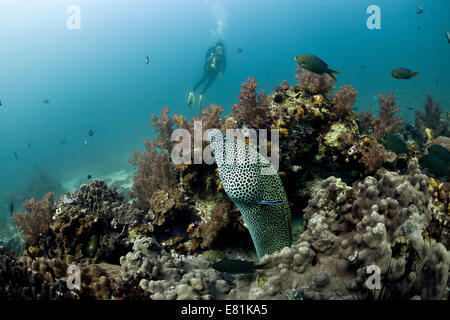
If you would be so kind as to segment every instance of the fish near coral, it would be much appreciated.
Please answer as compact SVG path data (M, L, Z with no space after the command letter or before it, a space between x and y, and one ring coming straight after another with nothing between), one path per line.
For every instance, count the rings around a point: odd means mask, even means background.
M434 154L430 153L421 157L419 160L420 164L424 167L427 168L430 173L437 177L444 177L448 178L450 175L450 168L448 164L449 163L446 163L439 157Z
M382 137L382 142L385 147L390 150L396 153L397 154L405 154L409 153L409 150L405 142L395 134L389 134Z
M445 148L443 146L439 145L436 144L429 147L428 150L429 153L435 155L448 165L450 162L450 151L449 151Z
M292 244L291 224L290 223L291 215L285 191L280 178L273 165L253 148L241 141L226 135L218 129L213 129L208 134L208 139L218 167L221 182L226 193L239 209L248 227L259 258L277 251Z
M326 73L331 76L334 81L338 81L337 80L333 74L334 73L339 74L340 72L328 68L328 64L323 61L323 60L316 56L311 54L303 54L299 55L294 58L297 63L301 66L310 71L320 75Z
M93 235L88 243L87 242L86 253L87 253L89 257L93 257L95 254L98 248L99 240L97 236L95 235Z
M211 267L220 272L232 274L247 274L252 273L257 270L266 268L266 265L256 265L254 262L237 259L230 259L226 258L218 261L212 264L211 263Z
M398 69L394 69L391 73L391 76L397 79L411 79L412 77L416 77L417 79L417 74L420 72L412 72L412 70L404 68L396 68Z

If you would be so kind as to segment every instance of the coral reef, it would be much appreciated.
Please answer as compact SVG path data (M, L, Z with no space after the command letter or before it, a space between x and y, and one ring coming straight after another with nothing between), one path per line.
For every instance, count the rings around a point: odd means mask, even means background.
M53 193L48 193L40 202L34 199L28 200L22 205L28 212L15 212L13 215L13 222L17 225L19 230L24 232L26 244L30 246L34 246L38 243L41 236L42 235L47 233L50 224L53 208Z
M52 193L48 195L41 201L31 200L25 204L30 214L18 212L14 219L19 228L24 231L26 251L35 257L46 256L62 258L68 255L73 255L79 260L88 260L92 262L102 261L118 263L119 257L131 249L131 245L128 239L129 232L132 228L152 223L146 213L130 205L123 196L108 188L102 180L95 180L89 185L81 185L80 191L76 191L72 194L67 194L53 203Z
M331 77L320 75L303 68L299 64L296 67L298 73L295 76L298 81L298 85L297 86L299 90L308 94L312 95L316 95L320 94L322 95L326 94L330 92L334 89L334 83Z
M270 103L263 90L258 96L256 91L258 84L255 78L248 78L247 82L242 83L241 87L241 91L238 97L240 101L240 104L235 104L231 107L233 111L230 116L236 121L241 121L249 127L261 129L264 128L270 128L271 122L270 118L265 117L269 109Z
M449 122L448 115L446 119L443 119L442 113L442 109L439 101L434 101L433 97L429 94L428 94L424 105L425 115L418 110L416 110L415 119L415 126L419 132L423 142L436 138L440 136L449 136Z
M243 275L226 275L212 269L209 262L202 256L171 255L152 238L143 238L135 242L132 252L121 258L121 279L128 279L138 273L148 273L149 277L140 281L140 287L150 292L152 299L349 299L357 298L364 299L441 299L447 296L447 286L450 257L442 243L433 242L424 236L433 214L429 208L428 178L420 172L416 164L412 164L406 177L380 168L375 176L369 176L363 181L351 187L335 177L327 178L314 193L305 212L306 231L301 235L297 243L271 255L265 256L260 262L268 267L255 274ZM369 290L366 283L368 276L367 267L375 265L380 269L382 288Z
M164 107L158 117L152 114L150 126L158 133L155 138L143 141L145 150L132 152L129 162L137 169L130 195L131 201L101 180L95 180L76 191L58 197L49 192L41 201L32 199L24 203L25 212L15 212L13 219L24 239L23 253L14 252L22 243L16 239L0 248L0 299L114 299L118 300L201 299L372 299L381 300L428 299L448 299L450 257L449 253L450 187L446 177L430 178L427 170L421 171L417 161L428 154L431 146L437 144L449 150L448 120L443 119L441 106L428 95L424 114L417 112L415 125L406 125L399 116L394 93L380 95L379 113L374 117L372 111L357 114L352 110L358 93L352 86L344 85L335 92L332 78L315 74L297 66L297 84L290 86L285 80L269 94L257 92L258 84L253 77L244 82L230 114L225 114L222 107L212 104L190 120L179 114L171 115L168 107ZM259 140L259 147L265 143L270 155L279 154L279 176L287 197L285 204L294 217L293 244L280 248L256 261L262 267L249 274L220 273L211 265L224 257L257 260L250 233L241 213L226 193L216 165L208 165L203 160L203 152L210 143L204 139L206 130L213 129L276 129L280 135L279 144L271 134ZM184 145L191 158L181 163L172 162L172 154L179 151L179 141L171 141L176 128L191 135ZM68 265L80 267L82 281L80 289L70 291L65 284ZM367 281L371 270L380 270L381 286L373 290Z

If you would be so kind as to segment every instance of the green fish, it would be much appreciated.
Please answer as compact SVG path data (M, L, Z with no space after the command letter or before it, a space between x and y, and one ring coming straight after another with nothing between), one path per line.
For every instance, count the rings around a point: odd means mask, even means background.
M450 153L447 149L440 145L433 145L428 148L428 152L436 156L442 161L448 165L450 162Z
M310 71L320 75L326 73L332 77L334 81L338 81L337 80L333 74L334 73L339 74L340 72L328 68L328 64L323 61L323 60L316 56L311 54L303 54L299 55L294 58L297 63L301 66Z
M443 161L437 156L433 154L429 154L422 156L419 160L420 164L424 167L427 168L429 172L435 176L440 177L446 177L450 176L450 169L448 164Z
M397 154L404 154L409 152L409 150L407 146L403 140L396 135L394 134L391 134L383 136L382 141L383 145L388 149L396 153Z
M226 258L216 262L211 265L211 267L220 272L232 274L248 274L252 273L256 270L261 269L265 269L267 265L256 265L254 262L237 259L230 259Z
M396 78L397 79L411 79L412 77L416 77L417 79L417 74L420 72L412 72L412 70L404 68L396 68L398 69L394 69L391 73L392 77Z
M88 256L93 257L95 254L98 248L99 240L97 236L95 235L93 235L90 240L87 244L86 253L87 251Z

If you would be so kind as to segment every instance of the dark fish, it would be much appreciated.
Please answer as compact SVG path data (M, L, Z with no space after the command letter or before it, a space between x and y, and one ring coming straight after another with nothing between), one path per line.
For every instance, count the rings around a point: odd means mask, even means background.
M18 156L15 151L14 153L13 151L13 154L16 160L18 160Z
M149 64L149 57L147 55L146 60L146 64Z
M440 177L446 177L450 176L450 169L448 165L448 162L447 164L434 154L430 153L430 154L425 155L420 158L419 161L422 166L428 169L429 172L435 176Z
M423 14L423 10L424 11L422 7L420 6L419 5L416 11L416 14L420 15L418 14Z
M428 152L436 156L441 160L448 165L450 164L450 153L447 149L440 145L436 145L433 145L428 148Z
M0 99L0 106L2 106L2 103Z
M366 68L365 67L365 66L361 64L360 67L362 69Z
M91 129L90 128L88 134L89 132L89 136L93 136L94 135L94 131Z
M299 55L294 58L297 63L301 66L310 71L321 75L325 73L329 74L332 77L334 81L337 81L333 73L339 74L339 72L328 68L328 64L326 63L318 57L314 55L310 54L302 54L300 55Z
M64 139L63 138L60 142L60 144L64 145L64 143L65 145L67 141Z
M87 177L87 179L91 179L93 177L89 174Z
M391 73L392 77L396 78L397 79L410 79L413 77L417 77L418 72L413 72L409 69L403 68L396 68L398 69L394 69Z
M420 31L421 29L421 27L419 26L417 26L417 30Z
M396 153L397 154L405 154L409 152L409 150L407 146L403 140L396 135L394 134L391 134L383 136L382 141L383 145L388 149Z
M14 203L11 201L9 205L9 210L11 216L14 212Z
M255 262L236 259L230 259L226 258L216 262L211 265L216 271L232 274L247 274L252 273L256 270L265 268L265 265L256 265Z
M450 42L450 31L448 30L446 30L446 37L448 41L449 44Z
M42 103L47 104L51 101L47 98L43 100Z
M238 53L242 53L243 49L241 48L239 48L235 51Z
M26 145L29 147L31 147L31 144L29 143Z

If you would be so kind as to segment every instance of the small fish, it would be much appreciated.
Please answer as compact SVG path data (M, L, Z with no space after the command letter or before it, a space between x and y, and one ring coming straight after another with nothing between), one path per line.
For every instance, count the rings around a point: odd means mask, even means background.
M149 65L149 57L147 56L145 61L147 65L148 63Z
M86 139L84 142L85 145L88 145L88 141Z
M18 156L16 152L13 152L13 154L16 160L18 160Z
M87 179L91 179L93 177L89 174L87 177Z
M15 210L14 205L15 204L11 201L9 205L9 211L11 216L14 212L14 208Z
M448 30L446 30L446 37L448 41L449 44L450 42L450 31Z
M282 203L283 201L281 200L267 201L260 200L256 202L261 205L274 205Z
M326 73L331 76L334 81L337 81L334 75L333 76L334 73L339 74L339 72L328 68L328 64L323 61L323 60L316 56L311 54L302 54L300 55L299 55L294 58L297 63L301 66L310 71L321 75L325 73Z
M50 100L47 98L43 100L42 103L46 104L50 103Z
M31 144L29 143L26 145L29 147L31 147Z
M88 132L89 136L93 136L94 135L94 131L91 129L90 128Z
M235 51L238 53L242 53L243 49L241 48L239 48Z
M361 69L364 69L365 67L362 63L360 66Z
M66 140L66 139L62 139L60 142L60 144L64 145L64 143L65 145L67 141Z
M26 248L26 252L29 257L33 259L31 260L35 260L37 258L30 252L29 248Z
M397 79L410 79L413 77L417 77L418 72L413 72L409 69L403 68L396 68L398 69L394 69L391 73L391 76Z
M2 103L0 99L0 106L2 106Z
M416 10L416 14L421 15L419 14L423 14L424 11L422 7L420 6L418 6Z
M417 30L420 31L421 30L421 26L417 26Z
M247 274L252 273L257 270L266 268L266 265L256 265L254 262L237 259L230 259L226 258L216 262L211 265L211 267L220 272L232 274Z
M88 243L87 242L86 252L89 257L93 257L98 249L99 241L98 237L95 235L93 235Z

